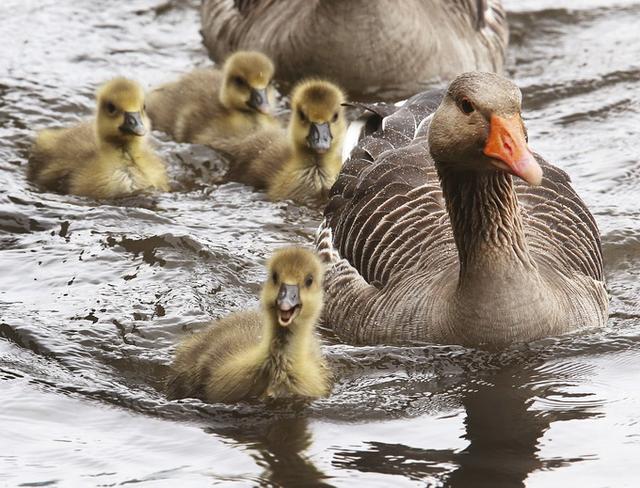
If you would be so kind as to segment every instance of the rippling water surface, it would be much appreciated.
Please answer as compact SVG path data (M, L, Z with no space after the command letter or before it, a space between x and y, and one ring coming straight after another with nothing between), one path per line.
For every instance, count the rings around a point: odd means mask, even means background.
M200 44L197 2L134 0L126 2L3 0L0 4L0 265L0 486L111 486L133 482L145 486L347 486L558 487L636 487L640 481L640 387L637 380L640 369L640 208L638 204L640 113L640 0L507 0L512 28L509 73L523 89L531 146L568 171L601 227L611 301L611 317L607 329L517 346L498 354L447 346L411 348L382 347L356 348L328 342L325 351L339 379L333 395L306 408L300 406L208 405L195 401L167 402L161 388L175 344L188 332L229 311L254 305L263 276L262 263L272 249L286 243L309 243L320 216L317 210L267 202L264 195L237 184L216 184L222 162L208 152L159 140L159 148L169 163L176 191L156 198L99 205L87 199L40 192L25 180L25 162L34 131L46 126L69 124L91 113L95 86L118 73L138 79L149 87L208 60Z

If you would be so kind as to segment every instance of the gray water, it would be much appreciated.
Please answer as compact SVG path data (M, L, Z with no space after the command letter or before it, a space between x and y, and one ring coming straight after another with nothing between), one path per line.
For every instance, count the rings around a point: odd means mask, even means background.
M355 348L327 339L325 351L339 380L331 397L308 405L207 405L195 400L167 402L161 388L175 345L185 334L230 311L253 306L264 274L261 264L274 248L287 243L309 243L320 217L318 210L268 202L263 194L237 184L217 184L222 164L214 155L158 139L159 149L169 164L176 191L150 199L99 204L87 199L41 192L25 180L25 163L35 129L72 123L92 113L94 89L116 73L137 79L149 87L209 61L200 43L197 2L134 0L123 2L1 0L0 11L0 486L216 486L294 486L631 487L640 486L640 309L637 304L640 290L640 160L637 149L640 133L640 0L507 0L512 31L508 73L523 88L531 146L567 171L601 226L612 315L605 329L516 346L498 354L452 346Z

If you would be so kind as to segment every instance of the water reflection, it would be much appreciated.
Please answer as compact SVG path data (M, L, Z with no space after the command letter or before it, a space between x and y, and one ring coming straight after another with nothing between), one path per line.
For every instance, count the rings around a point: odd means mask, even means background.
M557 373L541 373L537 367L523 368L516 364L502 368L491 375L481 374L467 384L461 396L460 402L466 413L464 438L469 444L463 450L441 449L421 449L399 444L370 442L368 451L341 450L335 454L333 463L337 468L403 476L414 480L435 479L444 486L459 488L467 487L492 488L525 486L525 481L530 474L539 469L555 468L583 460L579 458L557 458L546 460L540 458L538 444L552 422L571 419L585 419L598 416L594 403L585 402L585 408L574 408L570 396L561 391ZM531 407L541 394L541 385L546 385L544 395L561 395L566 402L559 402L558 410L541 412Z
M210 428L204 430L217 436L223 436L250 449L249 453L255 460L258 465L264 468L264 472L261 476L261 486L272 486L276 487L287 486L330 487L329 477L315 466L311 460L305 456L305 452L311 445L313 440L308 425L308 419L304 416L288 416L271 419L256 425L244 425L221 429Z

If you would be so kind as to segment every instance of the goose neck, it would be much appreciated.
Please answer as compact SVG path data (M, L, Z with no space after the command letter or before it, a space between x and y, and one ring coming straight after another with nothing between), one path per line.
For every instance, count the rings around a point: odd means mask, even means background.
M443 171L439 169L443 193L451 223L460 263L459 287L480 279L484 284L492 277L499 279L516 274L520 276L537 273L536 265L529 252L524 233L522 218L511 175L501 171L487 171L482 173Z

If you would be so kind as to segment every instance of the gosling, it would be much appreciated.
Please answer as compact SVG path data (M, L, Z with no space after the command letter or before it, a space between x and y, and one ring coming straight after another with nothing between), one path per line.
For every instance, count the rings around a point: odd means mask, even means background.
M274 72L274 67L270 59L261 53L249 51L239 51L230 56L226 61L222 70L212 68L198 69L189 73L177 81L159 87L150 93L148 103L148 111L155 129L168 133L174 141L204 144L216 149L230 138L242 138L261 127L278 127L278 122L271 114L273 107L273 91L271 83Z
M95 119L69 128L44 130L38 133L31 154L28 167L28 178L45 189L100 199L108 199L154 190L169 191L169 186L164 163L155 153L146 136L150 125L144 109L144 91L138 83L124 78L115 78L102 86L97 93L97 107Z
M271 129L259 131L239 144L226 150L231 159L231 166L227 178L248 184L260 189L266 189L271 201L290 199L303 204L323 203L327 199L329 190L335 181L342 166L341 152L346 126L343 104L345 100L343 92L331 82L316 80L308 80L300 83L293 90L291 100L292 111L288 131Z
M210 403L231 403L243 400L293 398L312 399L328 395L330 390L330 375L321 353L320 344L315 331L323 302L323 268L318 258L310 251L297 247L278 250L269 261L267 279L262 289L260 310L239 312L217 321L210 328L187 339L179 346L168 383L168 395L171 399L195 397Z

